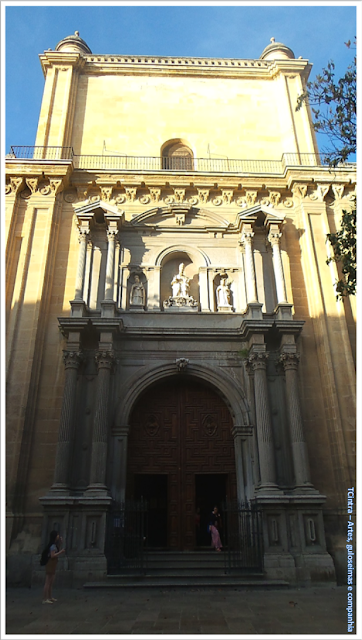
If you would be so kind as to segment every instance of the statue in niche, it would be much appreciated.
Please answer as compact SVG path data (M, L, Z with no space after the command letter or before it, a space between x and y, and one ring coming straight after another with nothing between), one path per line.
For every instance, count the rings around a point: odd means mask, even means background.
M134 283L131 288L130 297L130 306L134 307L143 308L145 304L145 289L140 279L139 275L136 274L134 277Z
M229 286L227 282L228 277L226 273L222 273L220 277L220 283L216 290L217 302L218 311L232 311L231 298L231 294Z
M190 279L184 274L184 265L182 262L179 266L179 272L173 278L171 282L172 290L172 297L176 298L181 297L185 297L189 296Z
M179 271L173 278L171 282L172 294L163 304L164 309L169 309L183 311L197 311L198 307L197 301L189 294L190 286L190 279L185 275L184 270L185 266L182 262L179 266Z

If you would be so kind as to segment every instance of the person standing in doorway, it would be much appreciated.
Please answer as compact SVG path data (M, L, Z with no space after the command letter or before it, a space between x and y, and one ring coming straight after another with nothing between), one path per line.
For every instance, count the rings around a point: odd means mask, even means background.
M58 557L65 552L65 549L59 549L62 539L57 531L52 531L50 534L48 546L48 560L45 566L46 575L43 596L43 604L52 604L57 601L52 596L52 588L54 581L56 568L58 561Z
M210 520L210 531L212 540L211 541L211 546L216 549L216 551L220 552L222 547L219 530L221 526L221 518L217 507L215 506L212 512Z

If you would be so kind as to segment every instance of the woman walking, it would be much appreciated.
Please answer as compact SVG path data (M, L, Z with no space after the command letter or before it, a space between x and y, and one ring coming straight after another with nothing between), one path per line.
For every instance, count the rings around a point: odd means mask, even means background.
M216 551L220 552L222 547L219 531L219 527L221 523L221 519L217 507L214 507L211 515L210 522L210 530L212 539L211 546L216 549Z
M56 567L58 562L58 557L65 552L65 549L58 550L61 543L61 539L57 531L52 531L50 534L49 542L47 546L48 550L48 560L45 566L46 575L43 596L43 604L52 604L57 601L52 596L52 588L55 576Z

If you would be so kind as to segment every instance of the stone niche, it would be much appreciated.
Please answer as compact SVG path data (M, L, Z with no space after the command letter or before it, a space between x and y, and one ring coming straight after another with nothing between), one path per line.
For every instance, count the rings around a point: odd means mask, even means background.
M162 265L161 278L161 305L164 311L199 311L199 282L198 269L187 254L182 252L172 253L172 257L166 258ZM175 276L179 273L180 265L183 265L183 273L189 281L189 288L188 292L190 300L185 304L178 305L173 299L173 288L172 283Z

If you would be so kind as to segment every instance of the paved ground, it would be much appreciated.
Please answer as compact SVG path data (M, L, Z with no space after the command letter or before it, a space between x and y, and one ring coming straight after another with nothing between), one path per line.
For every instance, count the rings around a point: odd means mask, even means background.
M89 635L120 634L126 637L136 634L215 634L219 635L225 634L309 634L314 636L318 634L347 634L347 587L325 587L292 589L249 590L237 588L178 588L86 589L57 589L56 584L52 594L59 600L52 605L42 605L42 589L9 588L7 592L6 632L18 638L20 634L61 634L65 635L80 634Z

